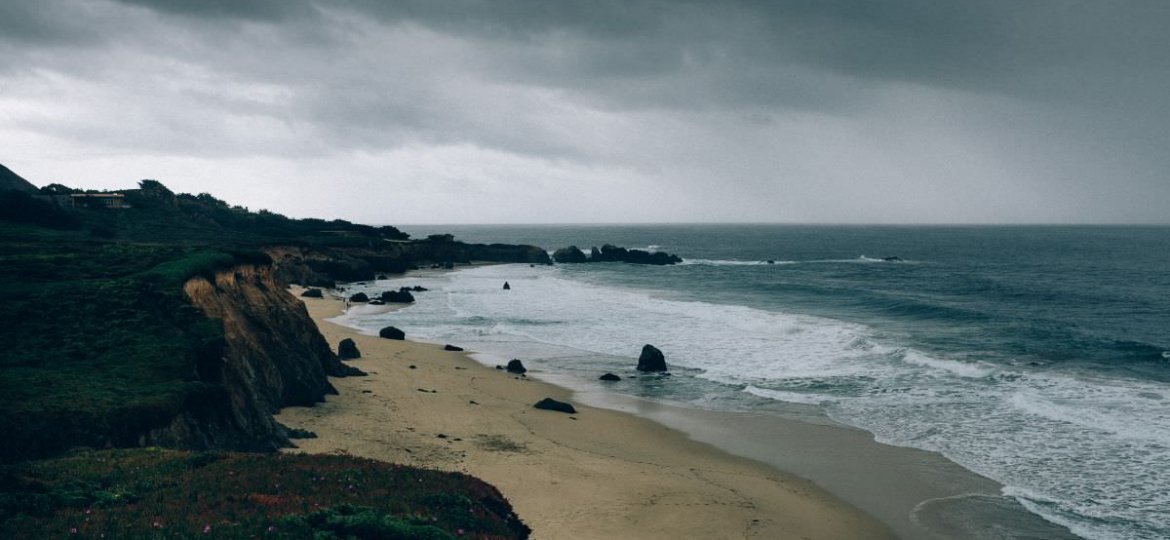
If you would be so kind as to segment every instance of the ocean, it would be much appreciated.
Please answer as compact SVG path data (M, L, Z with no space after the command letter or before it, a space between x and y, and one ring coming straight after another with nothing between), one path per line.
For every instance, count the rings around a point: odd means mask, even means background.
M1170 539L1170 227L1030 226L556 225L402 227L416 237L444 231L463 241L534 244L550 250L575 244L583 249L604 244L674 253L685 262L668 268L612 263L545 266L493 265L379 281L371 290L406 284L427 286L415 305L390 314L347 317L347 322L370 332L391 323L418 340L455 343L500 358L520 358L530 367L624 394L704 409L782 414L793 403L815 408L835 421L871 432L882 443L937 452L961 466L1004 485L1002 495L1088 539ZM629 378L643 343L664 351L672 376ZM628 378L605 386L595 378L608 370Z

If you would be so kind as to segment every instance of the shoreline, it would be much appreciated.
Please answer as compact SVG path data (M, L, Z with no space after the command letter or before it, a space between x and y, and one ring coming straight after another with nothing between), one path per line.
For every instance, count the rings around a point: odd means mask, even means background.
M283 424L316 432L318 439L298 439L292 452L323 453L339 452L410 465L471 474L498 487L534 531L534 539L577 538L844 538L875 539L895 537L886 525L807 480L761 462L737 456L654 421L633 414L582 404L571 389L493 369L460 352L449 352L434 344L381 339L326 320L341 314L342 301L330 298L303 300L316 324L331 345L348 336L356 341L363 358L349 362L370 375L331 380L341 393L312 408L284 408L275 418ZM578 414L536 410L531 405L544 397L573 402Z

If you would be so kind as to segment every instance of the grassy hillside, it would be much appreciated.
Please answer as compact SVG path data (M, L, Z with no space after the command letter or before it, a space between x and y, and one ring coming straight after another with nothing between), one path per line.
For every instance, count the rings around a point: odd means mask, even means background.
M150 538L397 539L442 540L461 538L496 539L527 538L528 531L495 488L466 475L416 469L346 456L316 456L189 453L154 449L89 452L44 462L33 462L0 468L0 537L32 539L49 538Z

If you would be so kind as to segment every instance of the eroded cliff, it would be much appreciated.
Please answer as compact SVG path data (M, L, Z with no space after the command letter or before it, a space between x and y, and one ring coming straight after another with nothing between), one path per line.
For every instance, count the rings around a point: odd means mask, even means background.
M193 403L166 427L152 431L148 437L152 443L175 447L203 449L271 450L288 444L284 430L271 416L283 406L313 405L335 391L326 376L343 376L350 372L337 358L317 329L303 305L276 281L271 266L241 265L225 271L216 272L213 278L195 277L185 282L184 291L189 301L207 316L222 321L224 338L219 354L207 354L196 368L200 379L215 385L221 391L200 403Z

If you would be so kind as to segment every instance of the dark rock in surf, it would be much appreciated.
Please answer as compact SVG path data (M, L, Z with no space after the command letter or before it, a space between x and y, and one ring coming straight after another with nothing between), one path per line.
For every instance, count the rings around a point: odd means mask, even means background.
M584 263L588 261L587 256L576 246L570 246L566 248L557 249L553 255L553 260L558 263Z
M353 339L349 338L345 338L339 342L338 349L338 357L343 360L347 360L360 358L361 355Z
M599 380L606 381L620 381L621 377L615 374L611 373L607 373L599 377Z
M555 411L564 413L575 414L577 411L570 403L558 401L551 398L545 398L534 404L534 407L538 409Z
M511 359L506 366L506 370L511 373L522 374L526 373L527 369L525 367L519 359Z
M667 367L663 353L651 344L645 344L639 357L636 370L646 372L662 372L667 371Z
M413 303L415 300L413 296L409 291L403 290L399 290L397 291L385 291L381 293L380 297L382 301L389 303Z
M503 285L503 290L510 290L511 288L510 284L506 281L505 282Z
M360 292L351 296L349 299L350 302L359 303L364 303L369 301L369 297L364 293Z
M379 336L386 339L403 340L405 339L405 333L401 330L397 328L392 326L382 328L379 332Z
M448 344L444 346L444 351L449 351L460 352L465 350L461 347L456 346Z

